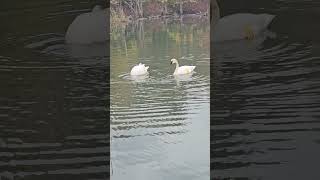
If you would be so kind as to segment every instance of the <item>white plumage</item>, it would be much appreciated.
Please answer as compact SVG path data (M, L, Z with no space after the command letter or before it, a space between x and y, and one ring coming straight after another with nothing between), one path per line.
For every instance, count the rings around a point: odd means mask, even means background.
M196 66L183 66L179 67L179 64L177 60L175 59L171 59L171 64L176 64L176 67L174 72L173 75L177 75L188 74L193 73Z
M130 75L135 76L143 75L148 74L148 72L149 66L145 66L145 64L139 63L139 64L134 66L131 70Z
M75 18L75 19L69 26L67 30L65 38L67 43L72 44L89 44L99 42L104 42L108 40L109 38L108 34L109 30L109 25L108 20L109 20L107 12L110 9L103 9L98 5L93 8L92 12L85 13L81 14Z
M214 0L213 6L214 12L213 11L214 17L212 17L213 23L212 21L213 27L213 41L216 42L227 41L231 40L252 39L264 32L267 28L270 23L271 23L275 16L270 14L261 14L239 13L230 15L220 18L218 3Z

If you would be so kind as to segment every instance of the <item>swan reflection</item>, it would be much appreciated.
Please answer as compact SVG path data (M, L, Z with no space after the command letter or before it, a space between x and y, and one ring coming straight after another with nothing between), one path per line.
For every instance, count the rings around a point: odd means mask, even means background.
M181 86L181 82L188 82L193 80L193 76L192 78L193 73L189 74L175 75L174 74L174 78L176 82L177 86Z
M140 75L134 76L136 75L131 75L130 79L137 83L146 82L149 77L149 74L144 74L146 75Z

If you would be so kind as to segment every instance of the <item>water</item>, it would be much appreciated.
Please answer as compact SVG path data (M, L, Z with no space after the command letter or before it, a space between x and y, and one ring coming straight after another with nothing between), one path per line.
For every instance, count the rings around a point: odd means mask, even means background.
M144 180L173 179L177 180L188 179L195 179L200 180L209 179L209 137L209 89L210 78L209 69L210 60L209 49L209 28L208 19L188 19L182 21L147 21L118 28L114 27L111 36L111 137L111 180L129 179ZM172 57L179 59L179 63L185 65L196 65L196 72L191 76L173 77L174 67L169 63ZM129 73L132 67L140 62L150 66L149 76L137 79L130 77Z
M87 47L66 46L64 42L64 34L68 26L76 15L88 11L98 3L104 5L104 1L79 2L75 1L5 1L0 7L0 18L2 25L0 31L0 120L0 179L108 179L109 175L108 153L109 149L108 124L105 108L108 94L107 82L108 66L106 44L98 44ZM278 35L273 39L260 39L256 41L219 45L212 44L211 77L211 99L213 103L211 107L211 161L212 175L214 179L232 178L237 179L319 179L318 167L319 157L319 48L319 2L314 0L305 1L295 0L272 1L268 0L224 0L219 2L222 15L240 12L272 13L277 15L270 28ZM145 23L145 41L138 40L140 35L136 35L128 27L126 46L123 40L111 45L116 50L112 57L120 60L111 62L113 72L112 79L112 109L111 137L113 154L111 170L113 179L131 178L138 179L207 179L208 155L208 112L209 82L207 29L196 25L188 25L181 29L196 29L189 40L180 41L176 33L164 32L164 25L157 23L148 28ZM171 74L174 68L168 64L172 56L183 59L180 64L197 64L196 75L177 81ZM133 80L127 74L132 66L140 61L151 66L149 78ZM179 31L180 25L171 25L171 32Z
M297 179L320 179L318 170L320 146L319 142L320 129L319 98L320 86L319 79L320 69L318 23L316 23L320 7L318 1L300 1L295 1L236 1L228 1L220 2L221 10L224 15L239 12L255 12L276 14L277 16L269 29L278 35L274 38L262 38L252 42L241 42L225 44L212 44L212 86L211 98L213 105L211 111L211 165L213 179L246 179L250 180Z
M98 2L82 3L62 0L58 1L31 1L25 2L19 1L8 1L2 4L0 16L1 21L0 50L0 129L0 179L67 179L71 180L92 179L107 179L109 175L109 138L107 134L109 125L106 118L107 84L108 60L109 56L106 50L106 43L87 47L68 46L64 42L64 35L68 26L78 14L89 11Z

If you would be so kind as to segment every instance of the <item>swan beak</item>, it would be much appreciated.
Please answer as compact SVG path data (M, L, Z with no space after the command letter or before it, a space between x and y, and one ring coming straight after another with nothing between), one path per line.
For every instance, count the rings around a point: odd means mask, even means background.
M172 61L169 63L172 64Z

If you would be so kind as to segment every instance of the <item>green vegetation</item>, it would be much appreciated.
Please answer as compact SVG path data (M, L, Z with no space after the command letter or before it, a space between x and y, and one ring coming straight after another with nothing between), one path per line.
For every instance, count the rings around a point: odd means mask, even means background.
M207 15L209 8L209 0L110 0L111 10L111 15L112 23L127 22L133 20L140 19L138 18L163 17L173 15L177 16L185 14L200 14Z

